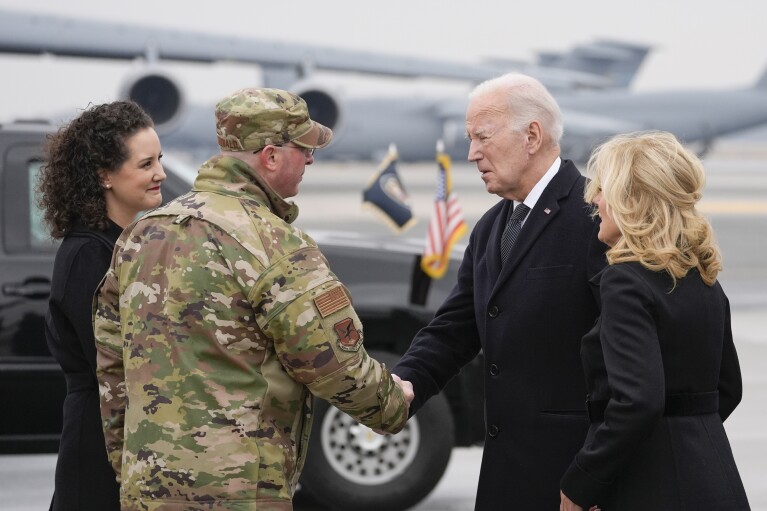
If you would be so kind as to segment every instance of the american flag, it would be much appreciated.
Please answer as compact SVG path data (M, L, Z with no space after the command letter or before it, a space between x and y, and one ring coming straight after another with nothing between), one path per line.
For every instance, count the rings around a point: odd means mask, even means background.
M452 192L452 186L450 174L451 162L450 157L444 153L441 142L438 146L436 160L438 164L438 170L437 189L433 212L428 231L421 263L422 270L432 278L437 279L443 277L448 266L453 245L466 233L467 227L456 194Z

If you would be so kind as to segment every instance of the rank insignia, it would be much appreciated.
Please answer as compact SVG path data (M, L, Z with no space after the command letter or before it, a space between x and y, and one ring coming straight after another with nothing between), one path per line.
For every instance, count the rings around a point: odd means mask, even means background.
M333 327L338 339L338 345L342 350L349 351L357 351L361 344L362 337L360 333L356 328L352 318L346 318L336 323L335 323Z

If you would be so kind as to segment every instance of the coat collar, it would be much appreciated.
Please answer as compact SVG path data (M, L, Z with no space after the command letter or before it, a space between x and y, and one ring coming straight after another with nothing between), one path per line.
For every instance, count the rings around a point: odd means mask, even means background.
M76 219L74 223L67 236L88 237L97 237L102 239L109 244L114 245L122 232L122 228L111 220L107 218L108 224L106 230L101 230L87 226L81 219Z
M498 249L501 236L512 201L506 200L495 219L490 239L495 241L488 257L490 272L499 276L496 283L496 288L505 282L544 230L559 213L561 200L568 197L581 174L570 160L563 160L560 169L542 193L535 206L529 213L519 237L514 246L506 264L502 266Z
M602 268L599 272L589 279L589 285L598 288L600 287L602 278L604 273L608 266L607 264L606 266Z

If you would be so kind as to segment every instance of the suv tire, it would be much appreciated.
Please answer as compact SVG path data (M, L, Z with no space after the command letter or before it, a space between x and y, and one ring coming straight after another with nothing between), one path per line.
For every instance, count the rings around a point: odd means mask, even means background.
M307 457L301 478L301 489L317 502L337 511L356 511L362 509L369 511L393 511L406 509L416 504L432 491L443 475L449 461L454 441L454 428L452 415L446 398L440 393L429 400L397 435L378 435L323 400L316 400L314 419ZM391 366L398 358L388 353L374 352L370 356Z

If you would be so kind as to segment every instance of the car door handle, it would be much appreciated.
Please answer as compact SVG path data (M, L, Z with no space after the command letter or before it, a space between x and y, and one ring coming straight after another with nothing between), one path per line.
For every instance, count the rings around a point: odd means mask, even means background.
M51 284L49 279L43 278L30 278L21 283L7 283L2 286L2 293L8 296L19 297L30 299L42 299L50 297Z

